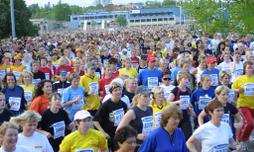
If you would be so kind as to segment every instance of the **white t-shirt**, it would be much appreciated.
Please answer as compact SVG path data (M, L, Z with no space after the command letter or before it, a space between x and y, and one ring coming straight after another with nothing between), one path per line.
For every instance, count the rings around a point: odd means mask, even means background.
M231 78L231 82L232 82L239 76L243 74L243 62L240 61L239 63L233 62L230 63L231 75L232 75Z
M196 139L200 141L202 145L202 152L227 152L228 150L229 143L229 139L233 138L233 135L229 125L227 123L223 122L221 122L220 126L216 126L209 121L209 122L206 123L202 125L194 131L193 135Z
M170 94L175 87L176 86L171 85L167 86L163 84L161 84L160 87L162 87L164 92L164 96L168 101Z
M16 146L16 149L12 152L29 152L27 149L21 146ZM0 149L0 152L8 152L4 150L2 146Z
M228 63L224 61L220 63L217 67L220 71L225 71L231 74L231 62L228 62Z
M32 136L28 137L24 136L21 132L18 136L18 140L17 145L27 148L29 151L30 152L54 152L52 147L49 142L46 136L43 134L35 131Z

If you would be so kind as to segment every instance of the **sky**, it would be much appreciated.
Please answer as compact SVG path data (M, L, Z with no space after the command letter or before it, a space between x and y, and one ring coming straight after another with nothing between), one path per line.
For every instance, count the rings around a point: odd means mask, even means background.
M61 0L63 4L64 3L67 3L71 5L85 6L87 6L94 5L96 0ZM43 6L49 2L51 3L49 4L55 4L60 0L25 0L25 1L27 5L36 4L37 4L38 2L39 6ZM132 2L144 2L149 0L113 0L111 1L115 4L124 4ZM162 0L153 0L156 1L164 1Z

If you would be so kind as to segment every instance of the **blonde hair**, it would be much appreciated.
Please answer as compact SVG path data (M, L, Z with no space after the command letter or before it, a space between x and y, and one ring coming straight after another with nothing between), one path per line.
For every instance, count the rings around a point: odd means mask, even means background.
M132 106L131 104L132 107L137 106L138 102L139 102L139 98L143 95L148 96L149 98L149 93L146 87L142 86L140 86L137 88L136 95L133 97L132 102Z
M4 122L0 127L0 145L2 145L3 137L6 133L7 129L16 129L18 132L18 126L15 124L11 122Z
M36 112L32 111L28 110L30 111L26 111L20 115L15 117L12 117L10 120L10 122L12 122L20 126L24 124L26 122L30 122L35 121L39 122L41 119L41 115Z
M178 84L179 82L182 78L186 78L190 79L190 77L189 73L185 72L179 72L177 75L177 80Z
M32 72L26 70L22 72L19 80L21 81L19 82L23 84L25 82L23 80L26 75L30 75L29 76L32 80L33 76Z
M219 86L215 89L215 94L218 95L222 93L224 91L228 93L230 90L227 86L221 85Z

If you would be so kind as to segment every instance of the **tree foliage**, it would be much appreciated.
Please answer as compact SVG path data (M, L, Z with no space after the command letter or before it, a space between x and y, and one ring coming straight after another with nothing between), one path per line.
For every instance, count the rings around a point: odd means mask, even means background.
M164 0L162 3L162 4L163 7L167 7L174 6L176 2L173 0Z
M120 26L126 26L127 24L127 19L123 16L118 16L115 20L116 23Z
M34 26L32 24L29 20L31 17L31 13L29 9L27 8L25 3L24 0L15 0L14 3L15 14L16 30L17 37L25 36L29 36L36 35L38 31L38 29ZM11 27L10 8L10 0L1 0L0 3L0 39L8 37L11 35Z
M227 1L209 0L189 0L191 1L184 2L182 5L185 11L186 11L190 18L195 20L194 25L195 25L197 29L202 29L203 31L211 33L218 32L226 33L231 32L238 32L243 34L253 32L254 30L254 23L253 25L254 17L254 1L252 0L231 0Z

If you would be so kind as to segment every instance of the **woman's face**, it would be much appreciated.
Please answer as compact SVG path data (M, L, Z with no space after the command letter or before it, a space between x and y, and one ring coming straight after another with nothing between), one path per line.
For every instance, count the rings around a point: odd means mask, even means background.
M210 78L206 77L201 81L203 82L201 82L203 87L208 88L211 86L211 82Z
M253 71L254 71L253 65L250 65L248 64L245 69L246 76L247 75L253 75Z
M224 108L222 107L221 107L214 109L214 111L213 112L209 112L212 118L217 119L221 119L222 115L223 117L224 112Z
M130 80L127 84L128 89L133 92L135 92L137 88L138 84L137 80L133 79L134 80Z
M29 74L25 74L23 77L23 82L27 84L31 83L32 82L32 78Z
M148 106L150 103L150 99L148 95L142 94L139 98L139 104L143 106Z
M37 128L38 124L39 123L35 120L33 121L25 122L23 126L23 133L27 136L31 136Z
M49 82L45 82L43 88L42 89L45 95L46 94L51 94L52 92L52 84Z
M120 87L116 87L118 88L113 89L111 95L112 93L112 97L114 97L118 99L121 99L122 95L122 88Z
M79 85L80 78L79 80L79 78L75 78L71 81L71 85L74 87L78 87Z
M227 103L228 99L228 92L224 90L222 91L218 94L216 95L219 101L224 105Z
M7 84L9 88L13 88L15 85L15 81L14 76L7 76L6 79Z
M163 91L159 91L161 92L156 92L158 93L154 94L155 100L158 105L161 105L163 103L164 99L164 92Z
M60 96L55 96L51 101L51 107L57 109L57 110L61 109L62 105L61 107L61 100Z
M172 116L170 117L169 117L167 125L166 123L166 128L170 128L168 129L171 130L173 129L173 130L177 128L180 122L180 120L178 116Z
M5 133L4 138L3 136L3 141L2 145L4 145L6 147L10 148L14 148L16 145L18 138L18 130L13 128L8 128Z
M122 151L129 152L134 152L137 145L136 138L137 137L131 137L127 138L123 143L118 143L119 145L120 152L122 149Z
M88 117L90 118L86 118L82 120L80 120L80 122L78 124L78 130L82 133L86 133L92 125L92 118Z
M225 75L225 76L221 78L221 83L224 85L229 85L230 81L230 77L227 75Z

